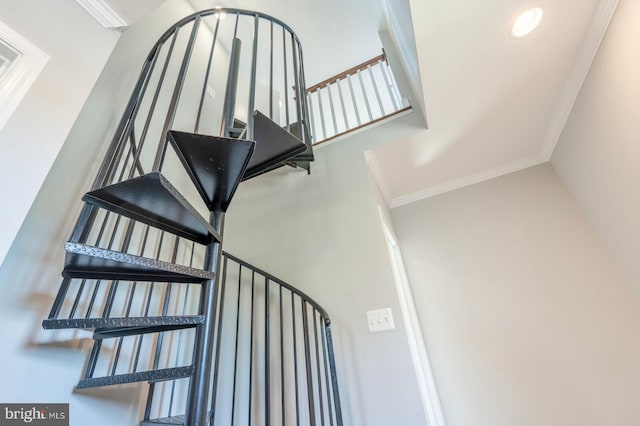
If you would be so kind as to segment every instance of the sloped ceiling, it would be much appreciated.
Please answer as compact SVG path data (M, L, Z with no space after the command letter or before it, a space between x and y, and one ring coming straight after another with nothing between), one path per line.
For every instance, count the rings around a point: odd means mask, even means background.
M429 129L402 140L393 141L374 150L373 157L385 193L392 206L404 204L504 174L548 160L617 3L611 0L518 1L514 0L494 0L479 2L460 0L410 0L426 113ZM544 16L540 25L532 34L520 39L513 39L508 34L511 23L521 10L535 5L544 9Z

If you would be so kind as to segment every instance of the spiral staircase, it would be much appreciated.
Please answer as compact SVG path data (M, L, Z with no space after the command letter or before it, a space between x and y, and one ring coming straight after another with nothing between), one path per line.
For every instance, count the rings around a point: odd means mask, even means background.
M248 424L343 425L329 318L324 309L300 290L222 250L225 216L239 183L282 166L310 172L313 152L301 43L293 31L281 21L258 12L221 8L199 11L178 21L159 38L143 64L141 74L92 186L83 198L83 208L67 244L62 282L48 318L42 322L45 329L85 329L93 331L93 342L78 389L148 382L148 397L140 425L174 424L190 426Z

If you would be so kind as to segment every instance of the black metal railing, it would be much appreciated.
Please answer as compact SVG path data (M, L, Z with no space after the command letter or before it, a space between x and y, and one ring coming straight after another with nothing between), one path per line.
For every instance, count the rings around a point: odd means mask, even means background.
M48 318L42 324L47 328L81 328L93 330L94 341L78 388L149 381L149 396L142 424L180 423L203 426L207 410L213 425L241 419L253 424L342 424L329 319L325 311L307 296L282 281L227 254L221 270L221 244L226 207L207 200L194 177L194 164L185 165L185 154L170 134L176 131L189 133L192 140L212 134L223 146L229 138L254 139L259 121L278 138L294 135L307 145L276 159L253 173L266 172L280 163L298 166L313 159L300 39L285 23L262 13L232 9L210 9L187 16L168 29L150 51L123 116L110 143L68 243L63 279ZM168 215L166 205L178 205L179 215L206 228L204 234L194 234ZM234 162L242 178L254 145L245 157L228 158L225 167ZM170 204L153 206L157 196L171 198ZM124 191L129 195L113 203L109 198ZM214 173L212 186L222 178Z
M306 294L268 273L228 253L224 253L221 285L217 305L212 397L209 405L210 425L248 424L253 425L343 425L331 333L331 322L325 310ZM185 384L164 382L156 384L148 401L145 419L171 417L175 415L175 407L182 407L187 396Z

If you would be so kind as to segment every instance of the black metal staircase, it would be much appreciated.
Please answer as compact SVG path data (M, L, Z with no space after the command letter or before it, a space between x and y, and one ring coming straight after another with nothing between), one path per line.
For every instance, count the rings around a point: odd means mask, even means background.
M277 19L255 12L226 9L210 9L188 16L171 27L153 47L91 190L82 198L85 204L69 241L65 245L66 254L60 289L43 327L49 329L79 328L93 331L93 344L78 389L148 382L149 394L142 425L166 424L196 426L233 423L241 418L251 424L342 424L329 317L319 305L299 290L223 251L224 216L240 182L285 165L308 169L313 158L307 111L301 45L292 30ZM251 40L247 72L241 70L241 39ZM224 93L219 102L205 97L212 85ZM245 121L237 117L237 102L245 103Z

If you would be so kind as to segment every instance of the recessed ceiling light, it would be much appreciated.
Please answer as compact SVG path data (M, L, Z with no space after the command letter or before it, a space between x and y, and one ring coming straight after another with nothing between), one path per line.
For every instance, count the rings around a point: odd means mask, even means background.
M519 38L524 36L530 33L537 27L541 20L543 15L543 9L536 7L523 11L515 20L511 28L510 34L515 38Z

